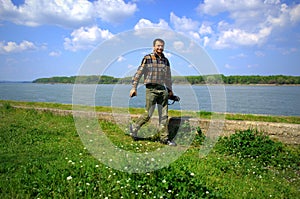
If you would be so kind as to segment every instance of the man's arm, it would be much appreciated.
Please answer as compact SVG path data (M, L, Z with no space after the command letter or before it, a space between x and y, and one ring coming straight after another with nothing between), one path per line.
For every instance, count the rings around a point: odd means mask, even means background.
M132 88L130 91L129 95L131 98L138 95L137 94L136 88Z
M140 79L144 73L145 65L146 61L145 57L144 57L141 64L138 68L135 74L132 79L132 89L130 91L129 96L132 97L137 96L137 87L140 80Z
M166 75L165 79L166 78L165 82L169 95L169 96L173 96L172 86L171 71L169 61L168 62L166 74Z

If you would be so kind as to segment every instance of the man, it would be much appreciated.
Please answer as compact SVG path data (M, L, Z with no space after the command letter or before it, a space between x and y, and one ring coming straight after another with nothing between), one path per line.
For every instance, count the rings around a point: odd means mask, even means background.
M141 77L144 75L144 83L146 87L146 108L145 113L138 118L136 122L130 125L131 136L135 139L137 139L137 132L145 123L149 121L155 109L156 103L158 107L159 121L159 125L160 139L162 143L172 146L176 146L176 143L168 139L168 100L169 96L173 96L172 88L171 73L170 64L168 59L163 54L165 42L161 39L155 39L153 42L153 52L145 56L144 57L141 64L138 68L132 80L132 88L129 95L132 97L137 95L137 86Z

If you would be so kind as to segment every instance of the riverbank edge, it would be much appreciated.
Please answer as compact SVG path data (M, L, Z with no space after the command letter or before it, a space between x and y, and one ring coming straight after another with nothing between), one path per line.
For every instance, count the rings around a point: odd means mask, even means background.
M173 85L181 85L200 86L259 86L257 87L262 86L280 86L291 86L300 87L300 84L260 84L259 83L257 84L249 83L251 84L241 84L233 83L235 84L223 83L217 83L219 84L213 83L196 83L192 84L188 83L180 83L174 82ZM4 82L0 82L0 84L3 83L22 83L41 84L47 84L51 85L60 84L68 84L73 85L78 84L89 85L90 83L73 83L55 82L46 82L48 83L29 81L27 82L23 81L25 82L19 81L21 82L7 81L8 82L2 81ZM112 83L102 84L104 83L99 84L91 83L92 86L93 85L131 85L131 83Z
M181 125L187 122L194 127L199 127L203 133L207 136L215 137L224 136L228 136L237 132L245 130L250 129L256 130L263 133L269 137L274 140L280 141L286 144L296 145L300 145L300 124L281 123L275 122L251 121L228 120L224 118L215 118L209 119L189 117L181 116L183 117L169 117L169 125ZM107 112L90 111L92 109L82 110L72 110L44 107L26 106L8 105L14 108L23 109L33 109L39 111L44 112L48 111L58 115L73 115L73 117L97 117L98 119L102 119L114 122L128 122L128 114L118 114ZM151 120L152 124L158 124L158 116L153 116ZM131 114L129 118L133 119L137 118L140 114ZM3 101L0 105L4 106L3 105Z

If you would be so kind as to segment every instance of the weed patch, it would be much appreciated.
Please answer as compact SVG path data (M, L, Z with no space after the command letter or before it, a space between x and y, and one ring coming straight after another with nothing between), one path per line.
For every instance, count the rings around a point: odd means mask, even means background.
M60 116L45 112L9 108L2 106L0 112L0 198L7 198L297 198L299 194L299 147L292 148L277 142L272 142L266 137L255 131L238 132L235 136L220 139L216 145L207 156L200 158L199 152L202 147L201 143L205 137L199 128L194 129L185 123L181 130L197 134L194 139L190 148L175 161L161 169L146 173L128 173L111 168L92 156L82 143L78 135L71 116ZM131 137L124 134L124 128L107 121L99 121L99 124L105 133L114 144L121 149L141 153L158 149L165 146L151 140L132 141ZM148 133L146 128L144 134Z
M220 138L217 148L219 152L224 152L229 155L234 155L240 158L245 159L255 159L256 162L261 164L264 166L274 166L283 168L287 167L291 167L296 168L300 165L300 161L299 154L297 155L294 150L284 146L281 142L276 142L272 140L261 132L254 130L249 129L249 130L237 132L229 137Z

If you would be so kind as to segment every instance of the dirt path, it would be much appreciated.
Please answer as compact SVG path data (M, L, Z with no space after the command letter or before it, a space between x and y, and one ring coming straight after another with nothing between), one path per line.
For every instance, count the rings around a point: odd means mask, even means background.
M255 129L268 135L274 140L278 140L284 143L291 144L300 144L300 124L275 123L273 122L247 121L225 120L216 120L192 118L185 118L172 117L170 120L170 125L179 125L185 122L189 122L190 125L200 127L202 132L207 135L208 134L213 134L218 131L218 136L227 136L232 134L240 130ZM34 109L38 111L49 111L55 114L62 115L69 115L87 117L94 117L96 116L101 119L104 119L115 122L114 121L118 120L118 122L127 121L129 116L122 114L113 114L105 112L84 111L66 110L57 109L51 108L29 107L23 106L12 106L16 108L29 109ZM158 117L153 117L152 122L157 123ZM137 115L130 115L131 119L139 116Z

